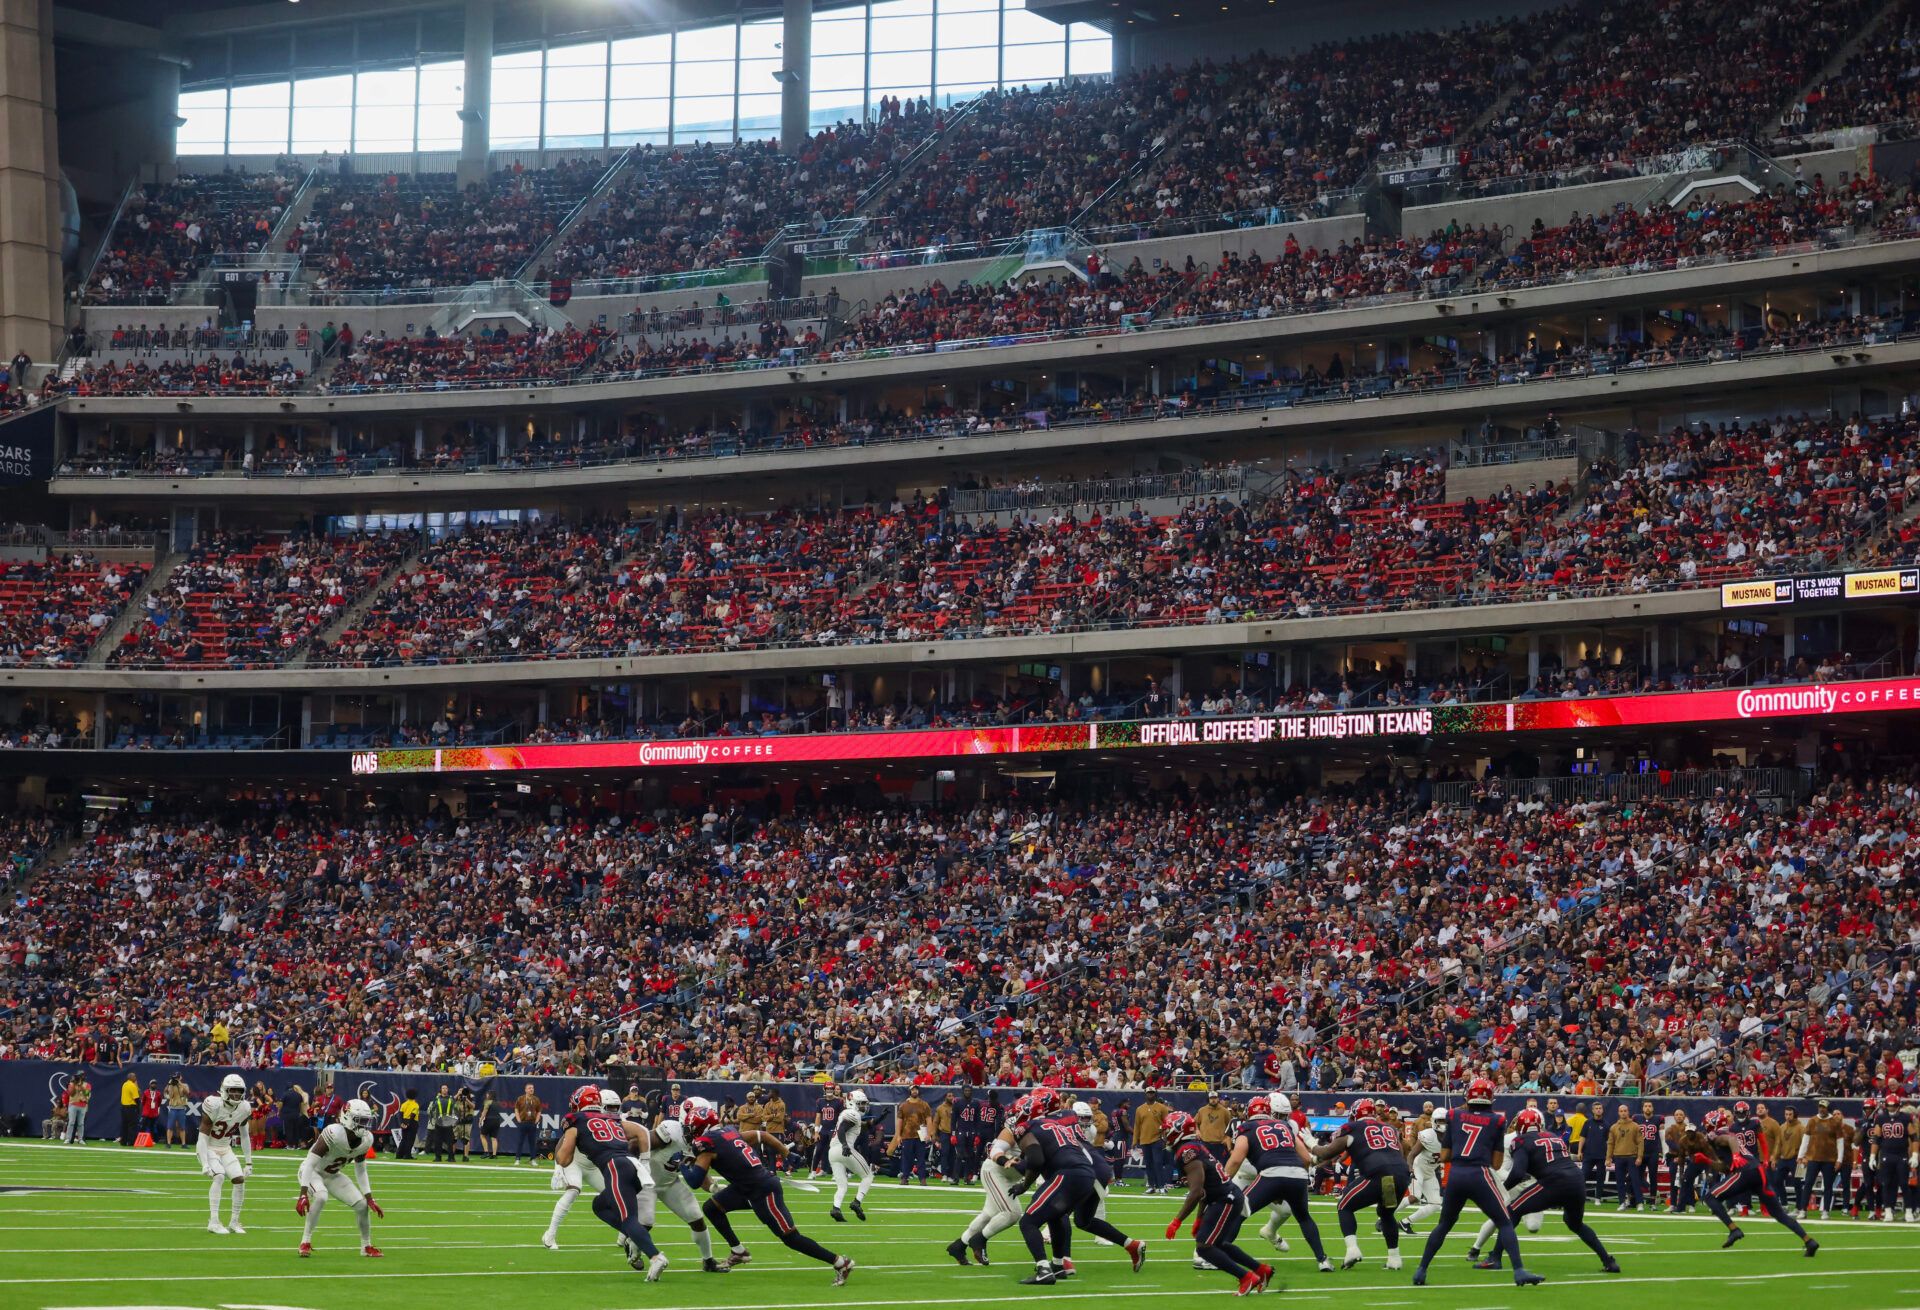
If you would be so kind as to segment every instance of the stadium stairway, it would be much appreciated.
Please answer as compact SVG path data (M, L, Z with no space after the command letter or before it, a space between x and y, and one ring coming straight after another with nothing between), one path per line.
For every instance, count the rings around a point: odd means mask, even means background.
M270 234L268 248L272 251L283 251L289 236L296 231L310 213L319 188L320 166L310 168L297 191Z
M565 215L549 237L531 253L514 274L515 280L527 281L533 278L548 255L585 216L590 213L596 204L631 168L635 158L636 147L630 146L617 156L578 203Z
M342 633L353 631L367 611L383 598L396 581L416 567L427 545L423 541L416 549L410 552L391 569L365 588L360 596L344 608L327 624L304 641L299 648L284 664L287 669L307 668L312 651L317 644L334 642Z
M155 564L141 587L137 590L124 608L105 629L89 651L84 663L85 667L104 667L135 624L145 618L147 597L163 586L188 558L185 552L168 551Z
M955 127L970 117L979 109L981 101L977 98L964 102L953 111L938 131L930 134L919 143L899 165L871 183L857 199L849 212L852 217L872 216L891 197L900 182L915 173L926 159L937 153Z

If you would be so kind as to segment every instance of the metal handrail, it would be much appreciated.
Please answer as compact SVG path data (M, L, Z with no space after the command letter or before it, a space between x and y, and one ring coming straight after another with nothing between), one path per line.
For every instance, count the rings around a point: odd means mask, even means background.
M140 183L137 176L129 180L118 201L82 277L79 281L71 298L83 301L92 283L100 262L112 245L112 239L124 214L125 207L129 203Z
M623 173L630 162L637 147L629 144L613 161L589 190L562 218L553 231L512 274L513 280L520 281L539 266L539 262L564 238L568 231L593 201L602 196Z

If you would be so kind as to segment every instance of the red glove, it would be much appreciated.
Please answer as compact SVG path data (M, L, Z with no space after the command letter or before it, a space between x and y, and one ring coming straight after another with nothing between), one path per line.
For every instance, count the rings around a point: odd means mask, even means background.
M297 1216L303 1217L308 1213L311 1203L309 1193L303 1188L298 1195L294 1207Z
M1165 1234L1165 1239L1171 1241L1177 1237L1181 1224L1180 1220L1177 1218L1171 1221L1167 1227Z
M1196 1210L1194 1214L1191 1229L1191 1233L1197 1240L1202 1217L1202 1211Z
M1706 1166L1711 1163L1709 1158L1705 1152L1695 1152L1692 1157L1693 1164L1702 1166Z
M366 1200L369 1210L377 1217L384 1218L384 1212L371 1195L367 1195Z

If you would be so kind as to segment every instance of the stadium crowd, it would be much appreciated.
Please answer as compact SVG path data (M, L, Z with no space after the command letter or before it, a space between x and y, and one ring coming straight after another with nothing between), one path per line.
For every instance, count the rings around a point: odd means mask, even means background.
M0 921L0 950L11 962L0 1054L93 1060L144 1052L222 1063L583 1072L616 1055L678 1075L763 1080L823 1069L864 1080L1141 1087L1211 1076L1232 1084L1332 1090L1441 1088L1484 1069L1508 1090L1571 1090L1580 1082L1718 1094L1852 1095L1912 1084L1898 1052L1916 1043L1913 953L1920 936L1906 865L1920 807L1913 779L1894 770L1827 782L1796 808L1734 790L1682 799L1548 803L1494 780L1467 804L1436 802L1430 781L1384 776L1310 795L1284 779L1233 781L1184 794L912 810L800 798L789 813L738 804L636 815L336 816L266 795L212 816L114 815L33 884Z
M0 562L0 667L50 666L69 667L82 662L121 610L130 602L145 580L146 566L132 563L102 563L83 553L41 559Z
M258 253L270 249L272 234L300 182L284 170L270 174L252 175L237 172L183 176L168 184L145 184L132 191L83 292L86 301L98 304L168 304L175 287L193 278L216 253Z

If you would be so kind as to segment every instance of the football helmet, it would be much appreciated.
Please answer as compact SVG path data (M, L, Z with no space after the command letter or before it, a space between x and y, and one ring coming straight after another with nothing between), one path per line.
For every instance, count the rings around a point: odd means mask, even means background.
M221 1099L228 1107L237 1105L245 1098L247 1089L244 1079L239 1074L228 1074L222 1080L220 1090Z
M667 1119L655 1126L651 1134L655 1149L666 1147L682 1153L686 1150L686 1135L683 1127L677 1120Z
M1444 1107L1439 1107L1432 1113L1431 1120L1433 1126L1437 1128L1444 1125L1448 1121L1449 1111Z
M1732 1114L1724 1108L1716 1108L1706 1112L1702 1119L1702 1127L1709 1132L1723 1132L1732 1125Z
M1293 1111L1292 1103L1286 1095L1276 1094L1270 1098L1270 1107L1273 1114L1279 1117L1289 1117Z
M1749 1103L1743 1100L1735 1103L1731 1111L1735 1117L1744 1118L1750 1117L1751 1113L1751 1109Z
M1273 1112L1269 1098L1265 1096L1256 1096L1249 1101L1246 1112L1249 1117L1270 1117Z
M597 1109L601 1107L601 1090L597 1085L587 1084L577 1088L571 1097L571 1105L576 1110Z
M1090 1123L1093 1116L1092 1107L1085 1101L1074 1101L1071 1107L1072 1111L1076 1118L1085 1123Z
M1169 1144L1176 1144L1194 1136L1197 1130L1194 1116L1184 1111L1174 1111L1167 1116L1162 1129L1162 1140Z
M679 1119L688 1134L698 1135L719 1124L719 1113L708 1099L696 1096L686 1098L681 1105Z
M1491 1103L1494 1095L1494 1089L1492 1081L1484 1077L1477 1077L1470 1082L1466 1099L1469 1104L1480 1103Z
M599 1093L599 1105L607 1111L617 1113L622 1105L620 1094L611 1088L602 1088Z
M870 1103L868 1095L864 1091L856 1090L849 1094L847 1103L849 1107L863 1113Z
M1544 1127L1544 1119L1540 1112L1536 1109L1530 1107L1522 1109L1514 1118L1513 1123L1514 1131L1538 1131Z
M350 1127L363 1131L370 1131L375 1123L372 1108L362 1099L355 1098L348 1101L344 1114L345 1121Z
M1376 1103L1372 1098L1362 1097L1355 1101L1349 1113L1352 1119L1375 1118L1378 1112Z

